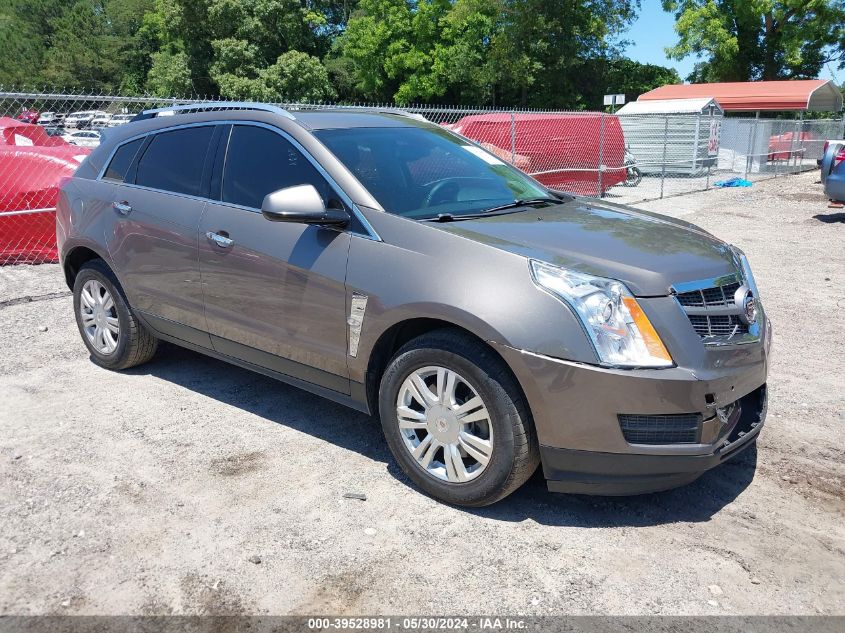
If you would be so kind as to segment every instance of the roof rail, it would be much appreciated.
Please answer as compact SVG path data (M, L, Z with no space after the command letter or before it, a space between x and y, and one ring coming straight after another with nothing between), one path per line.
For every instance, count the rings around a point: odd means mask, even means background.
M377 110L382 113L393 114L398 116L402 116L410 118L421 121L428 121L422 114L418 113L413 113L403 109L399 108L389 108L381 109L381 108Z
M135 117L132 121L173 115L180 113L188 113L204 111L249 110L254 110L275 113L290 119L295 120L294 116L286 110L274 105L262 103L248 102L219 101L217 102L203 102L169 106L161 108L144 110Z
M391 114L410 118L421 121L427 121L423 115L418 113L413 113L398 107L381 107L377 106L373 107L349 105L337 105L335 106L329 106L329 109L339 109L368 112L373 112L383 114Z

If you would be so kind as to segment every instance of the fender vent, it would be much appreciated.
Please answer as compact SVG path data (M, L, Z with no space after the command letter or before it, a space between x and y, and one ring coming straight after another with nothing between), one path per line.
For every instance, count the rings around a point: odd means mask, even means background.
M652 445L698 443L699 439L702 416L697 413L685 414L651 415L619 414L618 419L624 437L627 442L633 444L648 444Z

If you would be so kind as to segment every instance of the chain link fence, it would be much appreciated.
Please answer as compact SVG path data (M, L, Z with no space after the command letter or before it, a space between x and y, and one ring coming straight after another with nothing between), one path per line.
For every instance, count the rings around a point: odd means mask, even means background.
M845 138L845 121L722 117L711 112L682 115L621 114L411 105L402 108L465 136L550 187L626 204L705 190L733 178L754 181L815 169L825 140ZM69 177L111 127L123 125L141 110L209 100L10 91L0 90L0 264L56 262L55 208L62 179ZM328 108L395 108L392 104L322 104L278 103L291 112Z

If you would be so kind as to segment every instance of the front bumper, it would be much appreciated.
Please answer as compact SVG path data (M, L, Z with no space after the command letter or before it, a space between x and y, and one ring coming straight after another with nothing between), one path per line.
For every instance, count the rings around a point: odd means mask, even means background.
M736 424L725 433L717 449L707 454L650 455L646 454L618 454L582 451L541 446L541 458L549 489L554 492L605 495L625 495L649 493L665 490L690 483L706 472L754 445L765 421L766 403L766 387L764 385L740 400L742 413Z
M618 370L564 361L496 344L496 348L515 373L526 395L538 434L544 473L551 491L605 495L636 494L668 489L691 482L705 472L753 445L764 423L766 411L766 381L771 330L768 326L760 343L711 351L709 369L675 368L654 370ZM619 415L663 416L698 413L701 421L696 443L635 444L627 442L620 423ZM721 414L737 403L741 412L729 420Z

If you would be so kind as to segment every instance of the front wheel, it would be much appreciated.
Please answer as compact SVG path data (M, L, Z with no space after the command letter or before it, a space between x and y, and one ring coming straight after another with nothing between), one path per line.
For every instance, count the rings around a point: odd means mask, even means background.
M514 491L532 475L539 462L539 450L535 430L523 395L506 365L491 349L479 341L454 330L439 330L410 341L392 359L381 381L379 400L382 427L390 449L405 473L423 490L434 497L451 504L476 507L492 504Z

